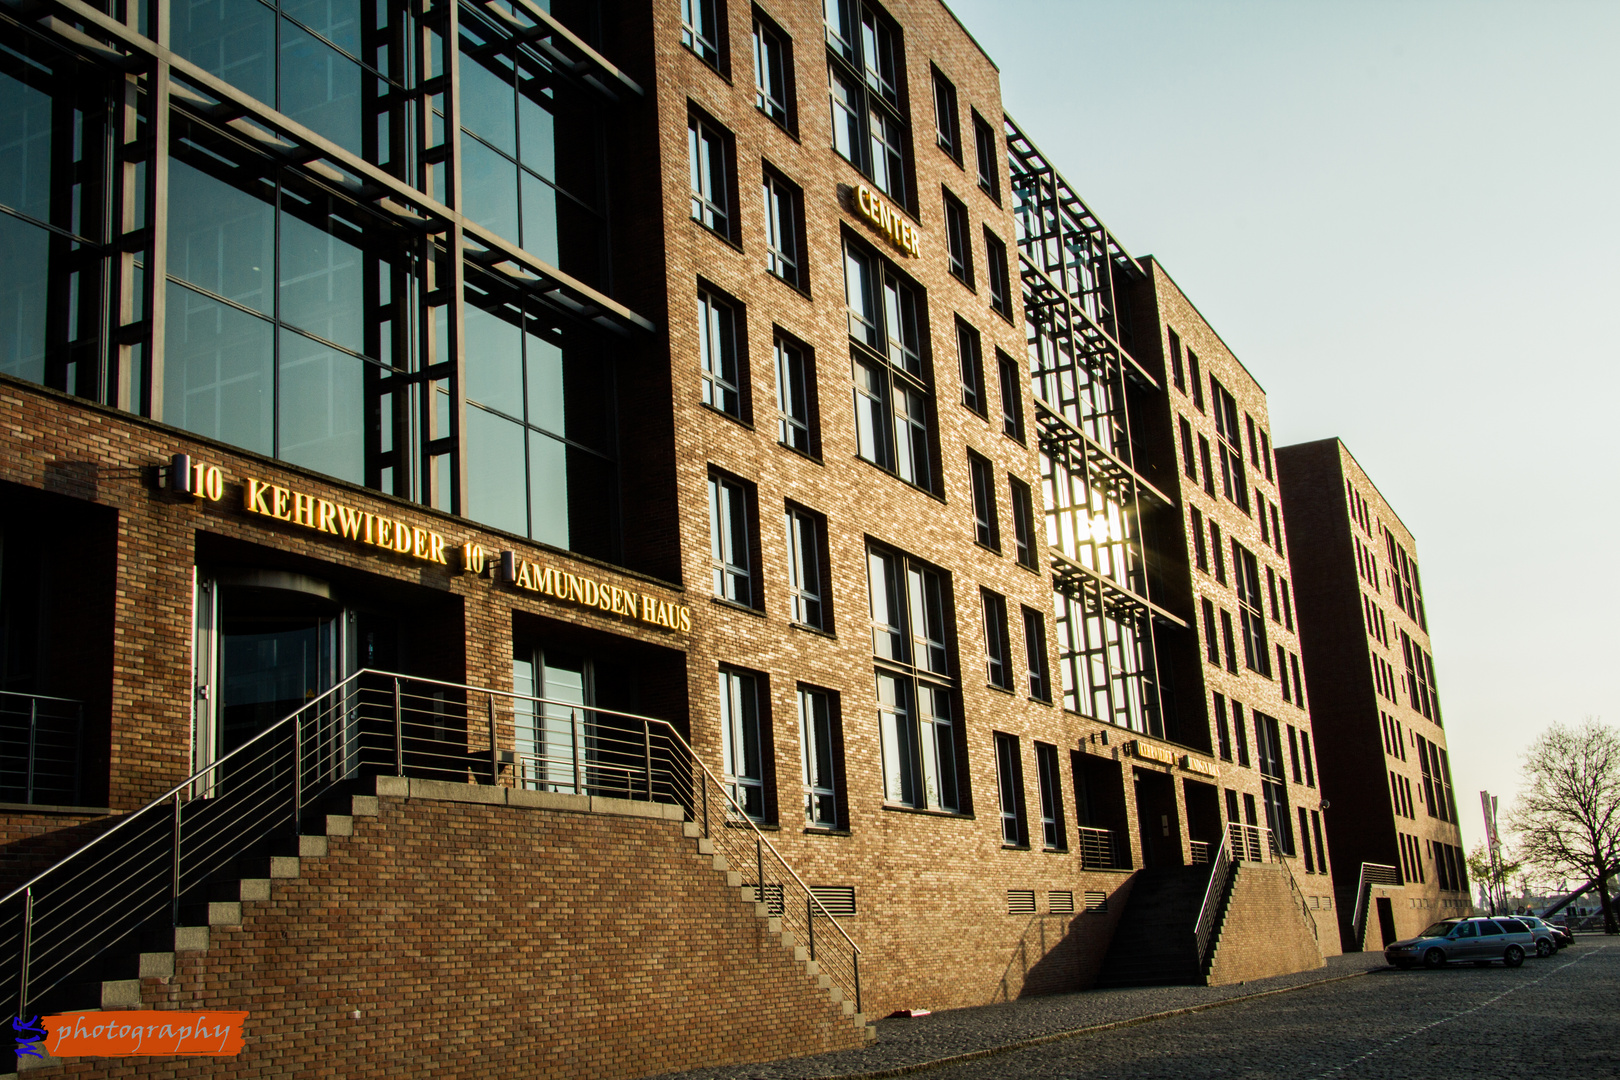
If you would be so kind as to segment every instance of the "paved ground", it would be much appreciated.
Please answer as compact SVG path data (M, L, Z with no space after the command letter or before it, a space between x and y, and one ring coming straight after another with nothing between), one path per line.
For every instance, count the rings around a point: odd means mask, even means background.
M918 1072L930 1080L1097 1078L1188 1080L1215 1077L1327 1080L1525 1076L1539 1079L1620 1077L1620 941L1583 935L1575 945L1546 960L1529 959L1523 967L1402 972L1383 968L1376 953L1334 958L1326 969L1235 987L1105 991L1027 999L1004 1005L945 1012L918 1019L880 1021L878 1043L864 1049L795 1060L686 1073L686 1080L871 1076ZM1213 1003L1215 1008L1072 1037L1049 1038L1064 1032ZM928 1067L930 1062L1001 1047L1006 1049L956 1064ZM1016 1044L1044 1037L1043 1044L1012 1049Z

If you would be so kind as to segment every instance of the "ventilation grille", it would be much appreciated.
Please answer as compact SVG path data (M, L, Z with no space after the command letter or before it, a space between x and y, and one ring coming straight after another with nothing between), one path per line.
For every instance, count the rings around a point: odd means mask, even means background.
M1051 890L1049 894L1049 912L1056 914L1066 914L1074 912L1074 895L1072 890Z
M1009 889L1007 892L1008 914L1033 914L1037 911L1035 890L1030 889Z
M856 915L855 889L851 886L831 885L812 885L809 890L833 918L848 918ZM819 910L814 913L820 917Z
M1089 912L1106 912L1108 908L1108 897L1107 892L1087 890L1084 895L1085 905L1085 910Z

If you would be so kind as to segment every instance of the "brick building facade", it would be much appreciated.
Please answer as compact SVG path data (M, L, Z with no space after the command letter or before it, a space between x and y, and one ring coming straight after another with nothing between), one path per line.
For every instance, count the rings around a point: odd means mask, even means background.
M5 774L0 886L8 892L153 799L217 799L242 749L357 678L377 707L321 744L348 783L395 771L542 793L641 795L710 822L701 787L659 789L651 725L664 721L733 801L723 836L757 829L858 946L863 1013L962 1006L1096 984L1133 899L1185 877L1218 923L1187 978L1242 978L1311 966L1339 950L1319 766L1294 579L1263 391L1153 258L1133 259L1001 107L998 68L937 1L378 6L366 10L150 6L113 18L78 0L48 0L101 46L50 23L4 25L4 138L22 163L0 219L20 258L3 272L5 351L0 357L3 657L8 722L30 709L58 741L25 779ZM645 768L574 726L605 715L645 724ZM720 1043L667 1065L832 1046L816 1034L800 1042ZM386 678L414 680L420 738L387 721ZM768 918L785 918L782 895L733 856L728 869ZM1 913L0 945L18 951L24 896ZM1287 920L1287 949L1252 928ZM579 849L614 841L604 824Z
M1280 448L1277 454L1295 561L1308 680L1318 696L1316 712L1324 754L1323 791L1332 804L1328 832L1334 843L1333 877L1341 899L1340 926L1346 949L1371 948L1414 935L1437 919L1468 913L1472 908L1414 538L1342 442L1329 439Z

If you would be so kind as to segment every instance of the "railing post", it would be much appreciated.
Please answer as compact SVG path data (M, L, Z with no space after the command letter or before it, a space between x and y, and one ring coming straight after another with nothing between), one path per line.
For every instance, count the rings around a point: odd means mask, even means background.
M84 709L82 703L76 708L76 724L74 744L73 767L73 795L74 805L79 805L82 793L82 750Z
M172 797L172 821L171 825L172 839L171 878L171 925L178 926L180 922L182 834L182 816L180 794L177 790Z
M756 879L758 883L757 894L757 900L761 903L767 903L763 870L762 843L760 838L756 833Z
M302 716L300 713L293 721L292 753L293 771L292 823L295 835L301 835L301 810L303 799L303 785L301 751L301 738Z
M710 833L707 776L699 766L696 773L697 782L701 789L703 809L703 834L706 839L710 837Z
M815 900L813 894L807 894L806 904L807 912L808 944L810 958L813 962L816 958L814 930L814 906Z
M25 890L23 923L21 929L21 944L18 1018L26 1017L27 995L29 979L33 897L31 884Z
M393 680L393 707L395 742L395 754L396 776L403 776L403 729L402 706L400 681L396 676Z
M30 697L28 746L26 770L25 799L26 804L34 804L34 784L38 698Z
M582 794L581 786L580 749L578 726L578 711L570 708L570 716L571 736L570 749L573 767L573 788L576 795Z
M492 693L487 696L488 706L488 731L490 747L491 780L492 786L499 786L499 754L497 744L496 727L495 700Z
M653 775L650 734L650 721L643 719L644 731L644 756L646 771L647 800L650 804L654 800L653 785Z
M861 988L859 966L859 950L852 945L852 964L854 976L856 1013L863 1013L861 1002Z

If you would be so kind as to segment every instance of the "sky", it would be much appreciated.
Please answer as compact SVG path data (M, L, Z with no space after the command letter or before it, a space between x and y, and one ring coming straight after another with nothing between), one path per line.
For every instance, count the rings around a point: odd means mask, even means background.
M1616 555L1617 406L1620 402L1620 263L1620 2L1220 2L1216 0L949 0L949 6L1001 69L1003 105L1132 255L1154 254L1267 392L1275 445L1340 436L1416 538L1465 847L1483 839L1480 790L1499 794L1504 815L1518 789L1522 754L1546 725L1594 716L1620 724Z

